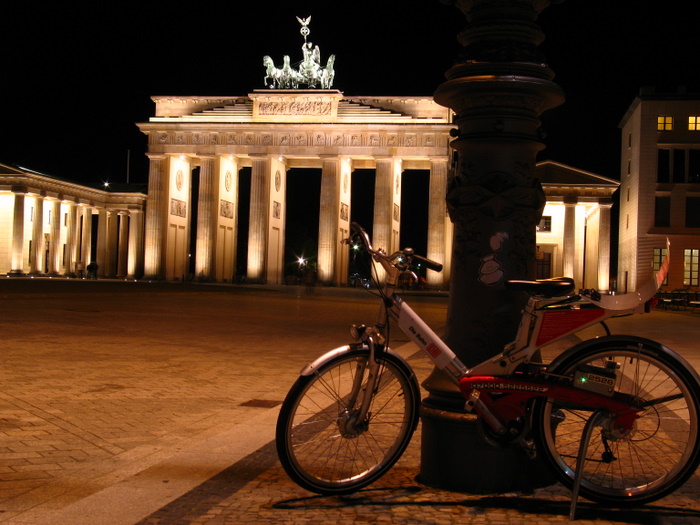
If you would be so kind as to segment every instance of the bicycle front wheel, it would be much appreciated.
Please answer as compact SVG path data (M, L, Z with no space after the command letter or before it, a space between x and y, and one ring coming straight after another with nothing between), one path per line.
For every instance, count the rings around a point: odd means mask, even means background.
M614 396L620 399L632 399L643 408L631 432L622 437L616 435L614 429L604 425L594 430L587 449L579 494L590 500L619 506L643 504L656 500L676 490L694 473L700 461L700 386L690 366L666 348L647 340L636 339L626 342L621 340L605 342L572 353L550 368L553 374L572 377L576 371L589 366L604 368L610 360L619 364ZM568 487L573 486L580 443L585 424L592 415L592 410L564 402L543 398L536 401L533 411L533 427L538 449L557 477Z
M288 394L281 408L276 431L276 443L278 455L287 474L302 487L318 494L345 494L354 492L378 479L399 459L409 442L418 422L419 387L414 374L404 361L388 352L381 356L380 375L367 416L362 422L355 418L368 378L369 350L358 347L331 359L311 375L299 377Z

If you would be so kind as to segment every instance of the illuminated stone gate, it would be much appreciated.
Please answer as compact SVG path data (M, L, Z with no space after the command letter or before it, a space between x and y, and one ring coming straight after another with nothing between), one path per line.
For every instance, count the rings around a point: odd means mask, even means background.
M149 183L145 230L144 267L146 278L181 279L188 273L190 257L194 257L194 277L202 280L231 281L236 269L236 246L242 236L247 236L247 281L274 284L283 283L287 170L294 168L321 168L321 188L317 267L319 281L326 284L344 284L348 279L349 247L339 243L348 234L351 218L351 180L354 169L376 170L373 221L373 243L389 252L399 249L402 174L404 170L429 170L430 176L427 256L447 265L452 228L446 213L445 198L451 151L449 147L450 110L436 104L431 97L345 97L339 90L291 90L261 90L242 97L154 97L156 115L138 126L148 137ZM251 168L249 231L240 231L237 222L239 198L239 170ZM449 281L449 268L441 274L428 272L429 285L440 286ZM194 192L193 169L198 168L198 190Z

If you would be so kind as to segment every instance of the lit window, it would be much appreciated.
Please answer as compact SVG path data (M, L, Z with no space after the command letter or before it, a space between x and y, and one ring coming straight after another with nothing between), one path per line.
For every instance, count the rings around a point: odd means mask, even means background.
M673 128L673 117L669 116L658 116L657 119L657 131L671 131Z
M700 131L700 116L689 116L688 129L690 131Z
M699 267L700 249L684 249L684 286L697 286L699 283Z
M653 248L653 257L652 268L655 273L660 269L664 259L666 255L666 248ZM668 285L668 273L664 280L663 285Z
M537 227L537 231L542 232L552 232L551 216L542 216L542 217Z

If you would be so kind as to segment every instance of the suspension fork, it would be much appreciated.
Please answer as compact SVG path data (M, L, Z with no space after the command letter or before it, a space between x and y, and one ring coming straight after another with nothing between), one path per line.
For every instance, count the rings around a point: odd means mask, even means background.
M374 341L374 337L370 335L365 341L369 349L369 358L366 362L358 364L351 393L348 401L347 406L352 407L357 407L353 419L358 423L365 421L368 415L372 400L378 385L381 365L377 357L377 346ZM367 373L367 380L363 388L363 381Z

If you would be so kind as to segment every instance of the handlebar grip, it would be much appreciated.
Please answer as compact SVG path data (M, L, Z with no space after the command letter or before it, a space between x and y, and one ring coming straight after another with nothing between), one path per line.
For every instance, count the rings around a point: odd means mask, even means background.
M441 272L443 268L443 264L431 260L424 257L420 256L414 254L412 257L414 261L417 261L426 266L427 268L436 272Z

